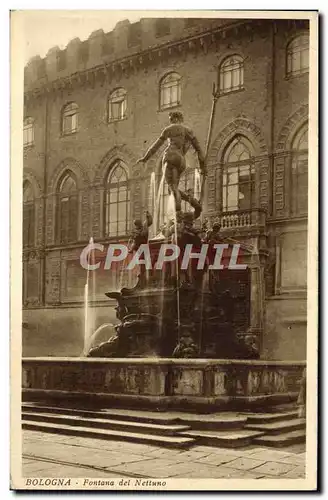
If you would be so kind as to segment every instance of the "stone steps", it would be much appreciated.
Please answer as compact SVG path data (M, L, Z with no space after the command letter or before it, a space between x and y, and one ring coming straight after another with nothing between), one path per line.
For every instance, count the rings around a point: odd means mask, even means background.
M121 409L117 408L109 409L83 409L76 407L52 406L41 403L22 403L22 419L26 428L48 432L59 432L72 435L91 436L125 441L148 442L161 446L190 446L195 443L206 445L229 448L234 448L256 444L278 448L305 442L305 419L298 419L296 410L290 407L280 408L276 411L256 413L252 412L240 414L229 412L206 414L188 413L176 411L164 412L157 412Z
M109 418L113 420L122 420L127 421L170 425L177 422L177 418L171 414L158 412L144 411L117 409L105 409L93 410L76 408L59 406L47 406L34 403L23 403L22 408L23 411L53 413L67 415L75 415L87 418Z
M259 436L254 439L254 443L265 446L281 448L287 446L298 444L305 443L306 439L306 435L305 430L297 430L289 432L278 435L265 435Z
M231 430L242 429L247 422L247 417L241 416L234 414L225 414L223 412L217 413L211 415L187 414L186 415L182 414L178 417L178 422L182 424L188 425L196 430Z
M119 420L112 420L108 418L104 419L100 418L83 418L73 415L58 415L46 413L37 413L33 412L31 413L23 412L22 419L26 421L45 422L50 422L54 424L64 424L77 426L81 425L87 427L96 427L102 429L112 429L125 431L138 432L149 434L160 434L164 433L170 436L176 435L180 432L186 431L190 428L185 425L171 425L163 424L163 425L134 422Z
M248 424L247 423L246 428L251 430L262 431L269 435L275 435L283 433L295 431L296 430L305 429L306 425L305 419L289 419L286 421L282 421L266 423Z
M193 430L180 433L183 436L196 439L198 445L205 445L222 447L227 448L234 448L246 446L250 445L254 440L254 438L262 436L263 432L254 431L250 430L242 429L243 430L220 431L211 431Z
M156 424L117 420L113 420L109 418L89 418L72 415L57 415L54 413L43 413L29 412L24 411L21 418L25 421L46 422L56 424L63 424L75 426L94 427L101 429L109 429L126 431L136 433L155 434L176 435L181 432L189 430L189 426L179 425L169 425L165 424L161 425Z
M276 422L290 420L298 417L298 410L288 410L290 411L275 413L242 413L241 415L247 418L247 424L251 424Z
M40 432L52 433L77 436L91 438L123 441L140 443L145 444L149 444L171 448L188 448L195 443L195 439L183 436L166 436L149 434L145 434L134 432L125 432L120 430L92 428L83 426L60 424L55 425L50 422L42 422L26 421L22 420L22 428L28 430L34 430Z
M41 405L23 403L22 408L23 412L34 413L34 412L52 414L73 415L85 418L121 420L125 422L134 422L167 425L182 425L189 426L195 429L211 430L215 429L219 430L243 428L247 421L247 417L228 412L227 413L201 414L196 414L180 412L174 412L166 413L146 411L112 409L93 410L85 410L73 408L45 406Z
M295 405L287 404L261 412L252 413L248 412L242 414L248 418L246 428L258 431L264 434L255 438L253 443L274 448L280 448L291 445L305 443L306 439L306 420L298 417L298 410Z

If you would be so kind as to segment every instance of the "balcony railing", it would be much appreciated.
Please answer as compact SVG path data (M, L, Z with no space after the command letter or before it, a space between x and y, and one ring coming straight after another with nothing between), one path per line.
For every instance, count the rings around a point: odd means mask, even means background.
M252 227L264 227L266 222L266 214L264 210L260 209L252 209L248 210L240 210L223 212L219 215L215 219L221 223L221 229L224 230Z

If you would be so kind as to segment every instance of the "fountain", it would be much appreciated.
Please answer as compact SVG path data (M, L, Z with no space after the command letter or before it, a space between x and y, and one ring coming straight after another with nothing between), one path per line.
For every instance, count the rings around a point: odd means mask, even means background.
M163 169L157 193L155 187L155 174L151 175L150 213L146 212L145 220L135 220L133 233L129 246L129 259L125 258L121 272L132 255L132 262L144 245L148 250L151 270L140 259L138 280L133 288L124 287L122 278L118 290L107 291L106 296L117 301L116 312L119 323L114 326L109 323L102 325L91 335L90 293L95 296L95 271L92 277L93 286L90 292L90 273L87 273L85 292L85 310L84 355L79 358L23 358L23 397L27 400L39 400L70 401L102 405L106 407L151 408L158 410L174 409L208 412L219 410L254 409L254 405L260 405L261 409L296 400L299 390L298 381L305 367L305 362L256 360L260 353L253 343L253 336L246 325L244 332L237 326L239 295L230 285L233 280L233 270L209 267L216 261L216 245L230 241L222 237L220 219L208 221L201 219L206 171L203 156L198 143L190 130L182 125L180 113L172 113L172 126L165 128L159 138L140 161L145 162L165 140L169 139L163 158ZM184 157L189 143L197 152L200 171L196 171L194 185L186 193L179 189L180 177L186 166ZM188 244L194 253L200 253L206 244L207 252L205 265L198 269L197 259L191 259L185 267L184 260ZM165 243L179 250L179 258L165 260L164 267L157 266ZM168 207L164 207L162 201L164 188L169 190ZM220 263L228 263L229 250ZM186 203L192 207L189 212L185 207Z
M120 322L115 328L116 332L108 341L89 349L88 357L182 357L232 358L249 359L258 357L258 351L252 346L247 345L237 338L233 329L234 297L228 290L219 290L217 286L218 271L210 270L209 266L213 263L215 251L213 246L221 241L217 222L211 229L206 226L206 222L201 226L196 227L195 213L199 214L199 207L192 211L175 214L171 196L168 201L167 213L174 212L170 220L162 225L160 233L153 238L149 238L149 228L152 224L152 218L149 213L139 229L135 230L131 250L135 252L144 243L148 244L152 263L151 270L147 270L145 264L139 264L139 274L137 284L132 288L123 288L119 291L111 291L106 294L109 298L117 300L116 315ZM177 244L182 255L187 245L192 244L192 252L200 252L203 242L209 246L208 261L203 269L197 269L197 259L190 260L186 269L182 269L180 257L171 262L164 262L162 269L156 269L155 265L163 243L170 244ZM195 200L191 200L195 206Z
M233 322L234 297L228 290L218 291L216 274L210 268L215 254L214 245L221 242L215 228L209 229L204 221L202 226L198 220L202 212L202 198L204 194L204 183L206 175L205 158L198 142L192 131L183 125L183 118L181 112L172 112L170 116L171 125L165 128L161 135L137 163L146 162L163 144L167 139L167 146L162 157L162 174L157 194L155 188L155 174L151 175L151 209L155 218L147 211L145 221L136 220L129 252L137 252L143 243L148 245L152 265L150 271L144 263L139 264L139 274L137 284L132 288L124 288L106 293L108 297L117 301L116 311L120 324L116 326L116 334L107 341L89 350L88 357L127 357L173 357L256 358L259 352L252 346L248 346L234 335ZM203 242L210 247L208 262L202 269L198 269L194 259L190 260L187 267L182 266L180 257L173 262L165 262L161 269L157 269L155 265L163 243L177 245L182 255L188 246L192 248L192 252L200 252ZM179 189L180 178L186 167L185 155L191 145L198 156L199 169L196 168L194 186L185 192ZM157 226L164 218L161 213L164 209L161 199L163 195L165 182L167 183L169 194L165 220L158 235ZM182 211L182 200L194 210ZM154 237L149 239L149 228L154 224Z

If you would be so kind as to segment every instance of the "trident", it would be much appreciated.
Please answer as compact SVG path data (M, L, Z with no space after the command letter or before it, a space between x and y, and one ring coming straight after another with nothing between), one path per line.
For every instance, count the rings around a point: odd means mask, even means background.
M213 83L212 92L212 105L209 124L207 137L205 151L205 165L206 167L209 147L211 140L212 135L214 118L216 106L216 103L218 98L218 94L217 89L215 83ZM206 175L203 175L201 187L200 200L200 204L202 205L204 197L205 191L205 187Z

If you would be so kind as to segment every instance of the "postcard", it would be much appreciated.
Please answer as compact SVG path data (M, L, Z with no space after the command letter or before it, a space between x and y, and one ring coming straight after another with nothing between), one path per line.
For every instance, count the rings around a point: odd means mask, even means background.
M11 12L11 486L14 490L116 490L160 491L317 490L318 207L318 11L138 11L20 10Z

